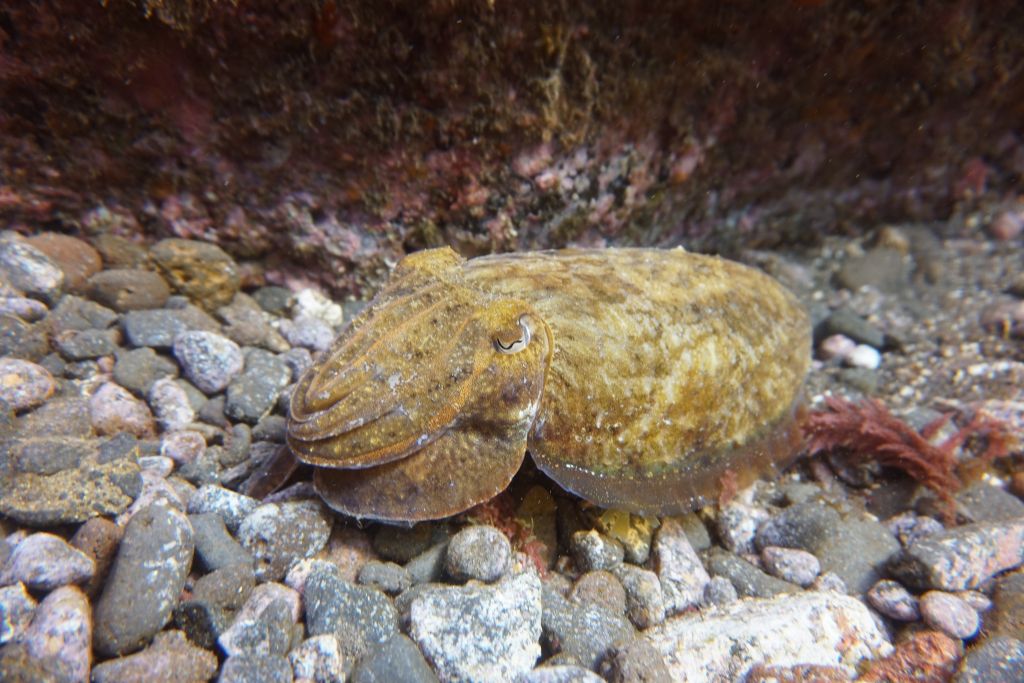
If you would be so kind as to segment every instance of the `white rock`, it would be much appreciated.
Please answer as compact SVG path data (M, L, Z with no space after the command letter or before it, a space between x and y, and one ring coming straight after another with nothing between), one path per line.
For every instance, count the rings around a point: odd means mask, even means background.
M742 680L754 664L783 667L804 664L842 667L852 678L862 660L887 656L894 650L886 635L882 632L868 608L856 598L830 593L804 592L767 599L746 599L706 611L677 617L644 632L642 638L663 656L673 681L684 683Z
M652 550L655 570L661 583L664 596L666 613L670 615L677 614L699 603L703 596L705 585L709 582L710 577L689 541L682 526L675 519L666 518L656 534Z
M315 289L304 289L297 293L293 309L295 318L306 316L318 318L334 328L341 325L344 318L342 307Z
M863 344L859 344L853 350L845 359L849 366L867 369L877 369L881 363L881 355L879 351L873 347Z

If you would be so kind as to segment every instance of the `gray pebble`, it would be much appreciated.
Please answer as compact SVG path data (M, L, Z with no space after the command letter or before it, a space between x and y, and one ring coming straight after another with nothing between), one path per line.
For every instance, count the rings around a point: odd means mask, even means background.
M219 326L214 319L197 307L187 306L180 309L163 309L131 311L123 315L122 324L126 338L133 347L151 347L161 349L170 349L178 336L188 331L206 331L215 332L219 330Z
M214 513L220 516L228 529L235 533L244 518L252 512L260 503L255 499L217 485L202 485L188 501L188 513L193 514Z
M286 655L290 648L293 619L290 607L284 600L277 599L270 602L254 617L238 618L218 637L217 642L222 652L229 656L246 653L268 655Z
M187 636L188 640L205 649L212 650L216 648L218 638L228 629L230 621L229 613L224 609L206 600L200 599L182 600L173 610L174 623Z
M45 368L26 360L5 357L0 359L0 399L15 411L28 410L41 404L53 394L56 385L52 376Z
M292 666L284 656L276 655L245 653L229 657L225 660L218 678L218 683L289 683L293 681Z
M432 546L407 562L405 566L413 584L421 584L439 580L443 574L447 553L448 541L446 540Z
M594 530L582 531L574 532L570 541L570 548L578 569L583 572L598 570L609 570L613 569L622 563L624 556L624 549L621 543Z
M656 574L649 570L627 564L623 564L612 570L621 582L625 591L627 615L635 627L642 630L664 621L666 614L665 600L661 584Z
M979 614L965 602L956 596L942 591L929 591L920 596L919 607L922 619L930 626L939 630L954 638L967 639L976 634L980 625Z
M595 570L584 573L577 578L567 596L570 601L579 605L592 605L603 609L612 615L624 615L626 611L626 593L622 584L613 573L603 570Z
M65 277L63 271L48 257L41 251L19 238L4 234L0 239L0 274L14 287L32 297L41 299L51 304L56 302L64 286Z
M706 584L701 604L707 606L723 606L736 601L739 597L736 588L730 580L722 576L715 576Z
M178 366L173 360L157 354L152 348L144 347L130 350L121 350L116 352L113 373L113 378L115 382L131 391L138 396L146 396L154 382L161 378L178 376Z
M869 323L849 308L843 307L832 312L824 322L822 333L824 337L836 334L841 334L857 342L880 349L885 346L885 334Z
M189 516L194 532L196 557L203 568L210 573L240 563L253 567L253 557L229 533L221 516L212 512L201 514L193 514Z
M967 522L989 522L1008 521L1024 517L1024 502L1012 494L1000 487L983 482L978 482L956 493L955 499L958 505L958 513L964 517Z
M0 355L35 361L40 360L50 352L50 344L44 322L30 325L15 317L8 315L0 315Z
M799 592L799 587L793 584L771 576L749 562L721 548L713 548L708 551L706 556L708 571L713 575L728 578L741 597L759 597L764 598L786 593Z
M258 349L250 349L246 355L244 372L228 384L224 415L232 419L254 424L267 414L275 406L279 393L291 380L291 372L287 365L271 353Z
M816 578L809 588L814 591L825 592L833 592L841 594L849 594L849 590L844 580L839 576L832 572L824 572Z
M193 556L192 529L185 515L167 504L155 503L135 514L128 523L104 590L94 608L96 652L109 656L120 655L139 649L166 624L182 590Z
M352 673L350 680L353 683L388 683L392 681L403 681L403 683L437 683L438 679L436 675L427 663L422 653L409 637L403 634L397 634L381 646L359 661Z
M325 351L329 348L336 336L334 329L321 319L310 316L299 316L293 320L283 319L280 324L280 332L292 347L298 347L320 352Z
M820 572L820 563L814 555L803 550L786 548L775 546L767 546L761 550L761 558L766 571L777 578L805 587L811 584Z
M532 566L523 566L514 570L499 583L437 588L425 591L412 602L410 613L410 634L443 680L480 680L509 681L532 669L541 653L539 641L541 633L541 584Z
M312 364L312 355L308 349L300 348L292 348L278 357L288 366L291 371L291 377L293 382L298 381L305 372Z
M543 590L543 605L542 628L544 639L558 650L588 668L596 668L614 642L632 637L634 633L632 626L625 618L611 613L596 605L580 605L572 603L550 589Z
M100 272L89 278L86 287L89 298L109 308L119 312L159 308L165 304L170 293L168 286L160 276L150 271L135 269L113 269Z
M408 589L412 584L409 572L403 567L391 562L371 561L366 562L360 569L357 579L359 584L375 587L390 595L396 595Z
M68 544L63 538L47 533L41 532L30 535L18 544L0 573L0 585L8 585L18 582L25 584L29 589L39 591L49 591L63 585L84 583L90 580L95 572L95 564L89 556Z
M218 334L204 331L188 331L178 336L174 343L174 354L182 367L185 376L196 386L206 394L214 394L226 388L233 378L242 371L244 361L241 349L232 341Z
M653 567L661 583L664 595L666 615L675 615L698 603L702 598L705 584L709 581L710 577L690 543L684 528L675 518L665 518L655 535L652 549Z
M768 518L768 514L764 509L757 506L734 502L723 507L719 510L715 525L718 536L725 548L737 554L751 553L755 551L754 544L755 535L760 524Z
M218 309L217 316L223 323L223 333L241 346L257 346L276 352L283 352L290 346L268 322L268 317L254 300L246 294L238 292L229 304Z
M325 568L318 566L312 570L305 582L304 599L306 614L306 627L309 635L333 634L337 637L345 657L353 661L378 648L397 632L397 611L388 597L378 590L344 581L338 574L336 568Z
M148 392L147 399L152 410L163 430L170 432L184 429L195 420L196 412L191 403L188 395L181 385L173 379L163 378L155 381Z
M206 440L199 432L190 430L166 432L160 442L160 454L180 466L191 462L202 456L206 450Z
M344 683L346 679L345 671L351 665L343 657L337 638L332 634L323 634L307 638L288 654L288 659L292 666L294 678L319 683ZM411 680L410 671L399 669L394 672L396 676L386 680ZM396 636L392 641L400 637Z
M1024 681L1024 642L1018 639L1005 636L996 635L985 638L969 649L960 663L958 670L953 679L953 683L988 683L998 681Z
M284 443L286 437L287 425L287 420L284 416L270 414L262 417L252 429L252 439L260 441L272 441L276 443Z
M849 258L842 265L836 273L837 286L855 291L865 286L871 286L883 292L896 293L903 291L909 284L909 268L906 256L898 250L885 247L874 247L862 255Z
M127 681L145 681L149 683L176 683L180 681L204 681L212 679L216 673L218 664L216 656L211 652L195 645L179 630L159 632L154 638L152 645L135 654L102 662L92 668L92 683L123 683Z
M61 356L70 361L93 359L114 354L120 344L120 332L115 329L103 330L91 329L78 331L68 331L55 336L53 340Z
M605 680L591 671L582 667L573 665L546 665L532 670L518 679L518 683L600 683Z
M899 541L904 546L908 546L920 539L932 534L944 531L945 527L936 519L926 516L918 516L911 512L907 512L886 520L885 524L890 531Z
M384 559L404 564L436 543L435 536L436 525L429 523L422 523L409 527L404 527L381 525L377 530L372 540L374 550Z
M240 524L237 535L240 542L255 558L257 579L275 581L282 579L293 563L318 553L326 544L332 527L333 518L318 501L302 501L264 504L252 511Z
M265 311L277 317L283 317L287 315L288 310L291 306L294 300L294 296L290 289L277 286L265 286L254 291L252 295L253 300Z
M921 618L917 599L904 587L896 581L886 579L878 582L866 593L867 602L881 614L898 621L915 621Z
M509 540L499 529L486 525L466 527L454 535L449 543L446 559L446 570L453 579L460 581L475 579L486 582L493 582L500 578L508 568L511 560L511 546Z
M45 303L30 298L18 296L0 296L0 315L11 315L16 316L29 323L36 322L44 318L47 314L49 310Z
M74 330L105 329L117 322L118 315L115 311L94 302L71 295L67 295L61 298L57 306L48 317L47 322L55 334L67 331Z

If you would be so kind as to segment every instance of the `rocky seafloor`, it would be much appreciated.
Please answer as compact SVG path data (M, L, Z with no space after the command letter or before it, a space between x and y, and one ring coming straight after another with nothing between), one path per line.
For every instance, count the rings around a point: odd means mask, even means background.
M266 285L258 264L239 264L213 244L176 239L144 244L106 235L83 240L56 233L0 234L0 635L0 679L7 681L597 681L981 681L1024 680L1024 491L1020 446L1024 413L1024 249L1013 231L1001 241L945 235L942 225L882 226L864 240L836 237L799 251L745 253L742 259L775 275L805 302L816 328L816 358L807 389L811 409L821 408L825 396L876 397L933 442L946 444L980 415L1002 427L1006 450L954 490L930 490L898 469L826 453L803 459L781 476L699 512L660 520L598 509L569 495L527 466L500 498L452 519L405 528L356 522L327 510L302 478L262 502L238 492L258 466L282 447L289 388L360 306L334 303L318 292ZM986 446L974 438L948 447L967 466Z

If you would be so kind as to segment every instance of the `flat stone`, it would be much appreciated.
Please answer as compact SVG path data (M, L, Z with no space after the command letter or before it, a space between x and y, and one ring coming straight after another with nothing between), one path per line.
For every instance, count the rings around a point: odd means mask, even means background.
M113 310L120 312L160 308L166 303L170 291L165 281L158 275L150 271L135 269L113 269L100 272L90 277L86 285L87 296L94 301Z
M194 549L191 527L185 515L169 505L157 502L134 515L128 523L106 585L95 606L95 649L101 654L108 656L122 655L140 649L168 622L185 582L191 563Z
M61 356L68 361L77 361L93 359L111 355L117 350L121 340L120 330L114 329L90 329L77 331L68 331L55 336L53 341Z
M856 599L831 593L804 592L767 599L750 599L696 613L678 616L644 632L639 640L651 646L668 669L672 680L742 680L753 665L777 666L816 665L842 668L849 677L856 675L861 662L889 655L892 646L865 605Z
M176 291L209 310L214 310L229 303L239 289L240 279L236 264L228 254L212 243L172 238L163 240L153 245L150 250L151 258Z
M963 659L953 679L953 683L986 683L998 681L1024 681L1024 641L1004 636L993 636L980 641L970 648Z
M81 291L90 277L102 269L102 261L98 252L86 242L72 236L51 232L44 232L29 237L26 242L46 255L64 274L65 288L69 291Z
M93 577L95 570L95 565L92 559L67 543L63 538L47 533L36 533L28 536L18 544L0 573L0 585L9 585L19 581L32 590L47 592L64 585L84 583Z
M9 315L0 315L0 355L24 359L32 361L39 361L50 352L50 346L47 329L44 322L31 325L17 317Z
M118 313L95 302L72 295L63 296L46 321L51 327L54 334L77 330L77 331L94 329L99 330L108 328L118 320Z
M15 288L32 297L41 299L49 303L56 302L64 288L65 276L62 270L44 253L23 239L5 234L0 240L0 274Z
M670 517L664 519L654 538L653 551L653 568L661 582L667 615L677 614L699 603L703 593L705 584L711 579L690 543L683 527L676 519Z
M238 540L250 553L256 561L256 575L259 580L281 580L293 563L317 553L325 546L330 535L333 518L318 501L301 501L276 504L272 503L259 506L244 519L238 529Z
M53 395L55 388L54 378L46 369L32 362L15 358L3 357L0 361L0 399L16 411L28 410L40 405Z
M799 586L771 576L749 562L721 548L710 548L706 555L708 569L712 575L728 579L733 585L740 596L766 598L788 593L793 593L800 590Z
M557 593L547 588L543 592L542 634L546 641L557 650L589 668L595 668L607 654L609 649L614 643L632 638L634 634L631 624L619 614L612 613L595 604L573 604Z
M158 632L150 646L135 654L106 661L96 665L92 671L92 683L121 683L127 681L145 681L149 683L177 683L181 681L204 681L212 679L216 673L218 665L216 656L208 650L198 647L189 641L183 632L176 630Z
M92 624L89 602L84 593L76 586L62 586L49 593L40 603L30 624L19 641L28 657L42 661L46 671L57 680L80 681L89 681L91 656Z
M1024 517L1012 521L986 522L965 525L927 536L916 541L890 563L890 569L899 578L912 587L922 589L934 588L949 591L956 591L976 588L994 575L1021 565L1024 561Z
M121 350L115 353L115 362L112 376L115 382L129 390L137 396L146 396L154 383L161 378L172 378L178 375L178 366L173 360L157 354L152 348L144 347L130 350Z
M123 316L122 324L127 340L134 347L151 347L159 349L170 349L179 335L188 331L202 331L217 332L221 328L211 316L195 306L187 306L180 309L162 309L130 311Z
M956 493L955 499L958 505L958 512L965 517L967 522L988 522L1011 521L1024 518L1024 502L1001 487L990 485L984 482L978 482Z
M275 654L274 655L246 653L229 657L225 660L218 678L218 683L251 683L255 681L262 683L292 683L292 667L288 660L283 656Z
M378 648L388 641L397 631L397 611L385 594L375 589L357 585L342 579L337 572L337 567L316 566L305 580L304 593L307 632L312 636L330 634L337 636L344 658L354 661Z
M767 546L761 550L761 558L767 572L776 577L803 587L809 586L820 573L820 564L817 558L812 554L802 550L772 546Z
M412 602L410 614L410 633L432 665L441 681L486 680L512 680L531 669L541 654L539 640L541 632L541 584L532 564L516 564L502 580L494 584L473 584L457 587L441 587L425 591Z
M350 678L351 683L383 683L400 680L406 683L436 683L439 679L427 662L419 649L407 635L397 634L380 647L359 661Z
M896 581L886 579L878 582L867 592L866 597L868 603L884 616L900 621L915 621L920 618L920 613L917 599L904 587Z
M242 371L244 360L240 348L232 341L216 333L201 331L188 331L179 335L174 343L174 354L181 365L185 376L197 387L208 395L220 392L225 389L234 377Z
M287 365L271 353L258 349L251 349L245 358L245 371L233 379L228 386L225 407L225 415L234 420L255 424L273 409L280 393L291 381L291 372Z

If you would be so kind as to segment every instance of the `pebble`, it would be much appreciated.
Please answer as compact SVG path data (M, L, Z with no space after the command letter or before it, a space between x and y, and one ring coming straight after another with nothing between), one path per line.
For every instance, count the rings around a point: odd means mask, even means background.
M303 595L305 607L306 629L310 636L329 634L336 636L345 658L353 661L378 648L394 636L398 628L398 614L392 602L381 591L342 580L335 567L318 565L312 569L305 582Z
M160 453L168 458L179 466L193 462L202 456L206 450L206 441L200 432L188 430L172 431L164 434L160 443Z
M333 328L337 328L344 322L344 315L342 307L320 292L314 289L305 289L296 293L292 307L295 318L309 317L318 318Z
M579 605L592 605L603 609L611 614L622 615L626 613L626 592L621 582L610 572L603 570L594 570L582 574L574 583L568 596L570 601Z
M218 667L217 658L213 653L190 642L183 632L178 630L167 630L156 634L150 646L132 655L109 660L96 665L92 671L92 683L121 683L127 681L145 681L149 683L177 683L181 681L203 681L213 679Z
M72 295L65 295L59 302L46 321L55 334L76 330L101 330L111 327L118 319L118 314L114 311L95 302Z
M150 271L138 269L113 269L100 272L90 278L86 285L87 296L95 302L121 313L140 310L161 308L167 302L170 292L167 284L160 276Z
M925 593L920 597L919 606L922 619L930 626L954 638L966 639L971 637L977 633L980 623L979 615L973 608L957 596L941 591L932 590Z
M873 370L878 368L881 364L881 353L875 348L865 344L858 344L844 360L852 367Z
M274 286L265 286L255 290L252 294L252 298L263 310L272 315L278 317L283 317L287 316L288 312L294 301L294 296L291 290L284 287Z
M64 286L65 276L63 272L46 254L19 237L13 237L6 233L0 239L0 275L15 288L31 297L41 299L51 304L59 298Z
M175 380L168 378L155 380L147 395L148 402L159 424L164 431L171 432L184 429L195 420L196 413L185 391Z
M112 376L115 383L119 384L138 396L146 396L155 382L162 378L172 378L178 375L178 365L171 359L158 355L152 348L145 347L137 349L127 350L122 349L115 352L115 362Z
M138 437L152 436L155 432L155 422L148 406L142 401L136 398L126 389L110 381L102 385L89 400L90 420L96 432L101 435L112 435L122 433L128 433Z
M112 355L117 349L120 343L120 332L116 329L101 330L97 329L73 330L63 332L53 337L54 344L62 357L69 361L79 361L99 358L105 356Z
M570 542L570 548L578 570L583 572L599 570L611 570L623 563L624 555L624 549L621 543L594 530L580 531L573 533Z
M968 650L953 678L953 683L986 683L998 681L1024 681L1024 641L1004 636L992 636L982 640Z
M881 614L894 620L907 622L919 620L920 616L918 601L906 588L896 581L885 579L875 584L866 594L867 602Z
M18 544L0 573L0 585L9 585L19 581L33 591L47 592L64 585L84 583L93 577L96 568L92 559L57 536L43 532L30 535Z
M55 388L54 378L46 369L32 362L15 358L0 358L0 399L17 412L38 407L53 395Z
M288 385L291 379L291 370L284 362L269 352L259 349L250 349L245 358L245 371L231 381L228 387L225 408L225 415L234 420L254 424L269 413L276 403L281 390Z
M893 650L890 642L866 606L857 599L830 593L803 592L774 598L741 600L708 612L698 612L671 619L644 632L638 641L662 653L672 680L743 680L750 668L756 664L767 666L801 664L840 667L849 676L855 676L862 662L887 655Z
M104 589L95 606L95 648L98 653L108 656L120 655L140 649L158 631L167 623L184 585L192 560L194 547L191 527L185 515L167 504L155 503L135 514L128 523ZM138 609L138 604L145 604L147 609Z
M721 606L729 604L736 601L739 597L736 589L731 580L722 576L715 576L706 584L701 603L704 606Z
M855 292L865 286L871 286L883 292L896 294L906 289L909 282L909 270L907 259L900 251L884 247L875 247L860 256L849 257L840 267L836 274L836 285Z
M891 518L885 522L887 527L903 546L912 545L916 540L941 531L945 529L941 522L931 517L925 516L918 516L911 512L906 512Z
M833 334L823 339L819 346L819 352L822 358L827 360L832 359L836 359L844 361L849 357L857 346L857 343L848 337L842 334Z
M1000 487L982 481L973 484L959 491L955 496L958 507L958 514L969 522L989 522L1012 521L1017 519L1024 518L1024 503L1019 498Z
M29 325L20 319L10 315L0 315L0 355L20 358L33 361L39 361L50 352L50 345L44 324Z
M195 553L200 566L211 572L240 563L253 566L253 558L228 531L221 516L213 513L190 514L189 518L194 531Z
M425 659L422 653L409 637L403 634L397 634L380 647L359 661L350 678L351 683L384 683L390 681L403 681L403 683L437 683L438 678Z
M444 540L432 546L406 563L405 567L414 585L426 583L440 580L444 573L444 569L447 552L448 541Z
M769 575L750 562L721 548L713 547L705 555L708 570L711 575L727 578L741 597L760 597L765 598L798 591L799 586Z
M820 564L817 558L812 554L802 550L786 548L775 546L765 546L761 552L761 557L765 570L770 574L785 581L804 587L809 586L817 577L820 572Z
M241 350L237 344L218 334L205 331L188 331L179 335L174 343L173 351L187 378L197 387L207 395L218 393L226 388L233 378L242 371L244 360Z
M23 584L18 583L0 588L0 645L19 638L23 635L30 623L37 607L37 603L29 594Z
M252 298L239 291L229 305L217 309L217 316L223 323L223 333L241 346L257 346L275 352L288 351L289 345L269 323L266 315Z
M814 591L829 592L833 592L841 594L848 594L849 591L844 580L836 574L832 572L824 572L816 578L809 588Z
M255 682L264 683L292 683L292 668L290 662L284 656L263 654L245 653L229 657L225 660L218 678L218 683L251 683Z
M403 527L384 525L380 525L372 539L373 549L384 559L393 561L403 565L438 542L435 536L436 525L429 523L421 523L410 527Z
M394 596L408 589L412 584L411 577L407 569L393 562L368 561L360 568L357 580L360 585L375 587L387 594Z
M957 591L976 588L996 574L1020 566L1024 561L1024 519L1002 522L984 522L964 525L918 539L890 563L890 570L899 578L912 587L923 589L933 588L948 591Z
M100 587L101 581L105 579L115 556L123 534L123 528L103 517L93 517L80 526L70 540L71 545L86 554L93 560L95 567L95 573L93 577L84 587L89 596L94 596Z
M604 534L618 541L623 545L626 561L639 565L647 563L651 550L654 533L654 528L650 520L645 517L618 510L603 510L594 520L594 524Z
M170 349L178 336L187 331L200 331L215 332L219 330L219 326L213 318L199 308L190 305L180 309L162 309L131 311L123 315L122 326L129 344L136 347L151 347L161 349Z
M316 352L323 352L329 349L337 335L331 325L319 318L308 315L303 315L291 320L285 319L280 322L279 327L281 333L291 346L310 350Z
M238 616L231 624L217 639L220 650L229 657L245 653L268 655L287 655L291 642L292 627L294 623L289 603L284 600L276 599L265 605L256 613L243 618Z
M0 296L0 314L12 315L20 318L24 321L30 323L36 322L44 318L49 310L45 304L39 301L25 297L15 296Z
M261 505L248 514L239 526L237 533L238 540L252 555L256 563L256 576L261 581L276 581L282 579L290 567L297 561L314 555L325 546L330 535L333 518L317 500L295 502L273 503Z
M489 583L498 580L507 570L511 561L511 546L509 540L500 530L488 525L478 525L464 528L453 536L448 546L445 567L449 576L460 582L475 579Z
M601 605L570 602L549 586L545 586L542 592L542 636L549 649L559 653L562 662L579 663L589 668L595 668L605 656L614 642L631 639L634 634L631 624L623 618L621 608L614 612L604 609Z
M755 551L754 540L757 529L768 517L768 513L762 508L738 502L734 502L726 505L720 509L716 521L716 529L721 543L729 550L737 554L749 554Z
M843 307L832 312L823 323L823 334L827 336L836 335L842 335L858 343L867 345L877 349L885 347L885 334L849 308Z
M485 680L510 681L532 669L541 654L539 639L541 634L541 586L539 578L531 563L518 561L516 566L498 583L434 588L423 591L412 603L410 611L410 634L432 665L441 681Z
M89 600L77 586L62 586L49 593L40 603L31 622L19 642L28 658L38 660L57 681L88 681L90 674L91 650L93 638Z
M615 568L613 572L624 588L626 600L626 614L635 627L641 630L662 622L666 615L666 609L664 595L660 581L653 571L627 564Z
M65 287L68 291L81 291L90 277L100 271L103 265L99 253L88 243L72 236L51 232L43 232L28 238L26 242L44 254L61 269L64 275Z
M998 213L989 224L987 228L988 233L996 240L1006 242L1016 239L1024 229L1024 213L1019 210L1005 210Z
M653 567L662 586L666 615L678 614L699 603L703 595L704 589L710 577L690 543L683 527L673 518L665 518L655 536L652 550L653 556Z
M346 678L345 670L350 667L342 654L338 639L332 634L321 634L306 639L288 654L288 660L292 666L294 678L319 683L345 683ZM370 678L375 681L398 680L410 680L407 672L399 668L392 671L396 675L391 678Z
M177 292L186 296L209 310L214 310L228 304L234 297L240 286L240 279L237 267L233 259L218 246L207 242L172 238L159 241L150 248L151 259Z

